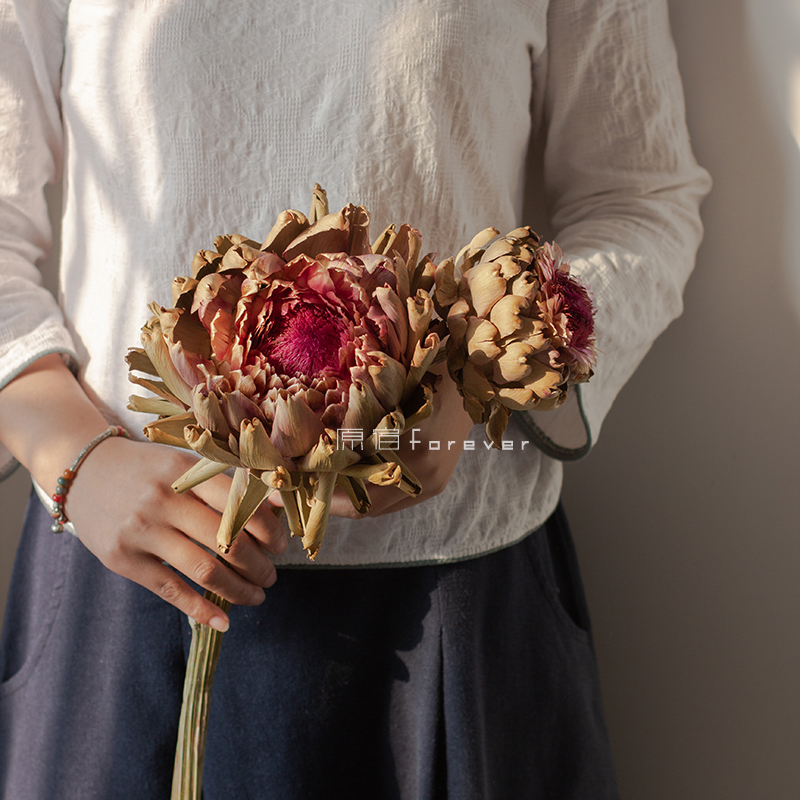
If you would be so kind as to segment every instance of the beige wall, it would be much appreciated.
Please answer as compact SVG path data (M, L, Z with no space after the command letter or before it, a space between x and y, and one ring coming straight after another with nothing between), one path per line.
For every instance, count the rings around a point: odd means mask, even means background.
M625 800L790 800L800 793L798 664L800 633L797 625L800 499L800 362L796 350L800 335L800 150L791 130L800 135L800 0L692 0L671 0L671 14L685 82L690 124L698 160L713 173L716 188L704 207L707 235L687 294L685 315L661 338L613 409L596 449L588 459L568 468L565 499L580 551L594 622L609 724ZM2 539L15 538L25 483L19 474L16 481L0 488ZM12 559L7 542L0 556L0 574Z

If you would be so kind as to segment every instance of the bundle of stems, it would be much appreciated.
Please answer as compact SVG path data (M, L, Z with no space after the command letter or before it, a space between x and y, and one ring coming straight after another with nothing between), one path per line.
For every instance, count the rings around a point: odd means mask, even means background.
M211 694L214 677L221 649L223 633L192 620L192 636L185 678L170 800L202 800L202 778ZM206 591L205 597L226 612L230 609L230 602L210 591Z

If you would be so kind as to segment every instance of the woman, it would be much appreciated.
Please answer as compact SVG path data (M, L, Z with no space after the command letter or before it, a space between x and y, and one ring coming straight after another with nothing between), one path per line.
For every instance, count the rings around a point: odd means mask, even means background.
M448 255L488 224L507 231L520 224L530 135L544 136L544 185L558 242L595 296L599 362L594 379L556 412L523 416L507 430L511 451L415 449L407 458L426 489L414 502L390 488L375 492L370 517L359 520L340 497L318 563L311 568L268 507L260 509L223 568L200 545L211 546L228 486L225 476L178 497L168 487L190 462L182 454L135 440L111 437L88 453L70 489L65 508L80 540L51 534L47 514L32 504L16 566L4 635L0 705L0 780L8 797L155 797L168 792L188 626L180 612L228 632L218 671L205 774L205 797L616 798L585 610L563 517L557 509L561 461L587 452L615 395L659 332L676 314L701 232L697 209L708 180L691 155L664 2L657 0L506 0L501 4L433 2L271 4L85 0L3 0L2 231L0 270L0 442L48 490L83 447L113 422L138 435L142 422L125 408L129 390L123 361L155 297L166 303L170 282L216 234L230 230L263 237L280 209L302 205L317 180L335 201L364 203L378 231L390 221L409 221L423 232L423 248ZM38 285L34 263L49 244L41 187L64 173L60 311ZM480 440L453 389L444 388L420 436L438 440ZM237 603L229 618L201 597L207 587Z

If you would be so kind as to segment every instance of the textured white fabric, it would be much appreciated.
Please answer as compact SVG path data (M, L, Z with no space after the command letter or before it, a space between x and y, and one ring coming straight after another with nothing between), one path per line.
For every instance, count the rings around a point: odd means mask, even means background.
M697 208L709 181L692 157L685 127L682 93L662 0L431 0L361 0L350 3L158 0L0 0L0 387L46 351L70 353L108 419L138 432L146 418L127 411L126 348L137 343L150 299L168 304L171 279L188 271L193 253L221 232L240 232L260 241L284 207L307 208L314 181L326 187L333 207L356 201L371 209L375 229L407 220L423 231L423 248L449 255L489 223L504 231L520 225L527 147L532 128L546 135L544 186L558 240L596 299L599 363L594 379L556 413L530 415L535 437L510 425L513 450L488 452L478 428L446 492L419 506L374 520L332 521L318 564L370 564L462 558L510 544L543 521L558 501L561 464L523 440L534 440L560 459L579 455L595 439L611 402L660 331L681 311L681 293L702 233ZM34 263L48 247L49 233L41 186L60 177L65 177L60 304L67 322L39 283ZM301 563L299 546L278 561Z

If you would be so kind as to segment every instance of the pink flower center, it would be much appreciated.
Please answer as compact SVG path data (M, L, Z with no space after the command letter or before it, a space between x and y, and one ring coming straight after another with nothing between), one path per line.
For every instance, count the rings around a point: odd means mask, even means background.
M348 341L348 330L345 321L322 308L311 305L298 305L288 311L271 333L271 340L264 350L267 357L277 371L287 375L317 376L326 368L338 372L340 366L339 350Z
M585 288L569 276L558 272L553 281L553 292L561 294L564 305L564 312L568 320L568 325L571 335L570 346L578 350L586 347L594 333L593 306Z

